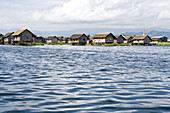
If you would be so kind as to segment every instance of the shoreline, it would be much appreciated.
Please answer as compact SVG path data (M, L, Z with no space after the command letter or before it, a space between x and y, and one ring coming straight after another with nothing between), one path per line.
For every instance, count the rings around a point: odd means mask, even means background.
M107 47L122 46L170 46L170 43L165 43L167 44L161 43L157 44L143 45L139 45L125 44L115 44L117 43L111 44L97 45L85 44L87 45L74 45L66 43L67 44L62 43L64 44L59 43L57 44L53 44L41 43L38 43L34 44L19 44L15 45L9 44L0 44L0 45L9 46L9 45L12 46L43 46L47 45L54 46L58 45L63 46L61 45L65 46L63 45L77 46L86 46L101 47Z

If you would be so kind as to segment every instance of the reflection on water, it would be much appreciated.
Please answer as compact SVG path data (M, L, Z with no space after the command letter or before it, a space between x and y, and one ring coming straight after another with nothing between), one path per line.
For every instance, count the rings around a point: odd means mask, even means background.
M70 113L76 112L89 113L122 112L153 112L155 113L170 112L170 47L135 46L131 47L95 47L73 46L40 46L30 47L8 46L0 46L0 112L20 113L31 112L47 112Z

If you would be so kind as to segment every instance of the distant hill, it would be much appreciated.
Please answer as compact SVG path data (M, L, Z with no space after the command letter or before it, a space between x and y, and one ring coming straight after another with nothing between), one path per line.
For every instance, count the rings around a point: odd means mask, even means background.
M169 38L170 40L170 32L160 31L151 31L145 34L148 35L152 37L157 36L165 36ZM136 35L143 35L143 32L127 32L123 34L128 35L133 35L131 36Z

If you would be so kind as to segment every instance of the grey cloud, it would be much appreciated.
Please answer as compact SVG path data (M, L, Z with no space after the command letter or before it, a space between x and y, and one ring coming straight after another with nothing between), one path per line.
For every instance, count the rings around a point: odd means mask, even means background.
M1 27L29 27L35 29L49 29L53 30L59 28L62 30L71 29L86 28L90 27L91 28L105 28L120 27L129 28L127 27L134 28L139 28L160 27L158 26L165 27L170 27L169 21L170 17L169 12L170 14L170 6L169 8L170 1L165 0L159 1L161 0L47 0L39 0L19 1L15 0L13 3L9 2L0 2L3 6L0 13L1 19L0 20Z

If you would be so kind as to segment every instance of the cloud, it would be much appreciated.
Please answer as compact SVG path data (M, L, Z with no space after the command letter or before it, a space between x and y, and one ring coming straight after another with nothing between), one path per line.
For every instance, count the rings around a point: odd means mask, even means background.
M165 1L165 0L161 1L155 0L145 0L147 1L139 0L138 1L132 0L92 0L68 0L70 1L63 2L62 5L58 6L48 7L50 8L42 10L34 13L33 17L35 20L54 23L58 24L59 23L67 24L71 23L73 24L75 23L88 24L90 23L96 25L96 27L102 23L105 25L109 24L111 25L128 26L133 26L135 27L140 26L145 27L149 26L153 26L154 22L155 22L159 19L161 19L160 16L164 15L165 12L161 12L159 11L163 9L168 8L165 15L167 15L170 10L169 6L167 7L169 2Z
M158 16L158 19L163 20L165 20L170 19L170 12L168 10L164 10L163 12L162 10Z
M42 10L44 11L39 11L34 14L34 18L41 20L41 19L47 21L56 22L98 22L110 20L115 19L119 16L125 13L125 10L123 9L118 8L118 5L122 3L126 3L129 1L127 0L121 0L123 1L115 0L107 0L107 2L104 0L83 0L85 1L77 0L70 0L70 1L63 3L62 6L55 6L48 9Z
M165 0L159 1L161 0L47 0L31 0L27 1L13 0L2 0L0 3L2 6L0 10L0 16L1 16L0 20L1 27L10 28L14 28L23 27L41 30L68 30L84 28L104 28L102 29L109 28L139 28L160 27L158 26L165 27L170 27L169 21L170 17L169 12L170 14L170 6L169 8L170 1Z

